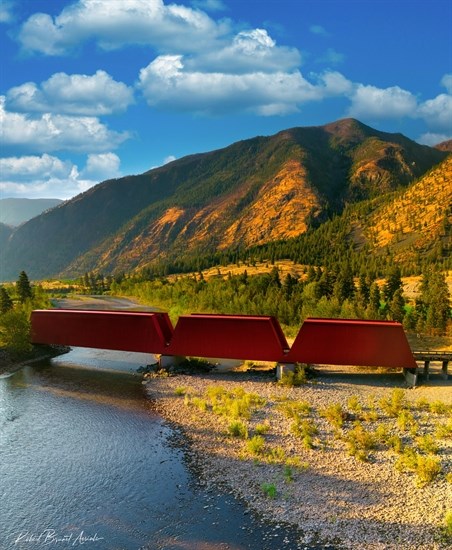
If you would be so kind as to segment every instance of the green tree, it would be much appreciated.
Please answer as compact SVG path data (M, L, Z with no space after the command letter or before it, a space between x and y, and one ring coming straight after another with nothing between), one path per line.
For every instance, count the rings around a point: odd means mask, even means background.
M416 312L423 326L428 332L437 333L445 333L450 317L450 294L446 280L445 275L438 271L430 271L424 275L420 287L420 295L416 303Z
M386 283L384 287L384 291L383 292L384 298L387 302L391 302L392 299L397 290L402 289L401 271L399 266L392 266L389 271L386 278Z
M0 342L2 346L4 346L13 357L18 357L30 351L32 347L30 343L30 324L27 315L24 311L11 310L0 316Z
M31 286L27 275L24 270L20 272L18 281L16 283L16 291L18 296L19 302L23 304L28 299L32 298L33 294Z
M381 297L380 290L378 285L375 281L371 286L370 289L369 302L368 306L366 310L366 317L369 319L380 319L380 313Z
M404 319L405 315L405 300L401 289L398 289L394 294L389 306L389 314L392 320L402 323Z
M13 304L12 300L7 291L2 285L0 288L0 313L3 314L13 309Z

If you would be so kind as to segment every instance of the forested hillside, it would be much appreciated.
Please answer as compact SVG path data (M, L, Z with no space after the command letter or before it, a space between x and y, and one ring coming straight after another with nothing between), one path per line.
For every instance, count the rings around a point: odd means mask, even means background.
M1 278L8 279L23 268L33 278L59 275L74 276L89 271L115 273L184 262L193 263L193 259L235 254L261 247L262 253L283 254L281 243L288 242L292 255L305 257L307 248L328 242L329 250L335 238L340 246L333 254L342 253L347 242L356 243L347 230L336 231L338 217L347 213L351 205L364 201L373 201L406 187L448 156L447 152L418 144L399 134L389 134L375 130L353 119L346 119L325 126L289 129L269 137L256 137L213 152L189 156L141 175L106 181L62 205L24 224L11 235L5 247ZM316 250L315 257L310 253L311 264L324 262L322 251ZM322 240L322 230L327 238L331 233L333 241Z

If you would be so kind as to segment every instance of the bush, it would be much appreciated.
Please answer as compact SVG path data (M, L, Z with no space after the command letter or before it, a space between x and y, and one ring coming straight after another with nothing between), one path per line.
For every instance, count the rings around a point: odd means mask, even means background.
M389 416L393 417L397 417L400 413L406 406L405 398L405 394L403 390L396 388L392 392L390 398L382 398L379 403L382 410Z
M291 401L293 402L288 402L281 404L278 408L289 418L297 419L301 416L308 416L312 411L312 407L307 402L303 401Z
M276 486L273 484L268 483L264 483L261 487L262 490L267 497L272 498L272 499L276 497L277 493Z
M307 379L306 370L304 366L300 365L296 365L294 372L287 370L284 372L280 380L279 379L279 384L290 387L303 385L307 383Z
M32 348L30 341L30 330L31 326L26 314L26 313L20 310L10 310L0 316L0 344L5 347L13 358L18 358L30 352Z
M375 447L375 438L373 434L365 430L362 425L358 423L352 430L350 430L344 438L348 446L349 454L362 461L368 461L368 451Z
M335 428L341 428L345 419L347 418L347 414L342 408L342 406L338 403L332 404L320 411L320 415L330 422Z
M265 440L262 436L258 435L256 435L247 441L246 447L250 454L255 455L255 456L262 455L264 450L265 444Z
M233 436L233 437L237 437L245 439L247 439L248 435L248 430L246 425L242 422L238 421L234 421L229 424L228 429L229 434Z

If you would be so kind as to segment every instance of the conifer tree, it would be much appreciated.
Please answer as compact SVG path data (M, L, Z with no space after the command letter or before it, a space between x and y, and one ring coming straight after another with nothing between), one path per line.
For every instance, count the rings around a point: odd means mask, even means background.
M0 288L0 313L3 314L9 311L13 308L13 303L6 289L2 286Z
M20 272L18 281L16 283L16 291L18 296L19 302L23 304L27 299L32 298L33 295L31 286L27 275L24 270Z

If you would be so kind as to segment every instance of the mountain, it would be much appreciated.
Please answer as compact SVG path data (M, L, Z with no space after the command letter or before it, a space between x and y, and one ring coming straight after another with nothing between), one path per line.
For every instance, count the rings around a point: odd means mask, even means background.
M64 201L57 199L38 199L16 198L8 198L4 199L0 199L0 223L12 226L17 226L31 219L45 211L58 205Z
M435 148L439 150L444 151L452 152L452 140L447 140L436 145Z
M308 228L320 225L333 214L341 214L346 205L381 196L407 186L445 158L449 153L415 143L402 135L377 131L353 119L346 119L322 126L289 129L272 136L255 138L235 143L221 150L186 157L140 175L105 181L53 210L44 213L16 229L8 241L2 277L13 278L23 268L33 279L60 274L71 276L94 270L110 273L144 267L150 263L184 255L257 245L280 239L289 239L305 233Z

